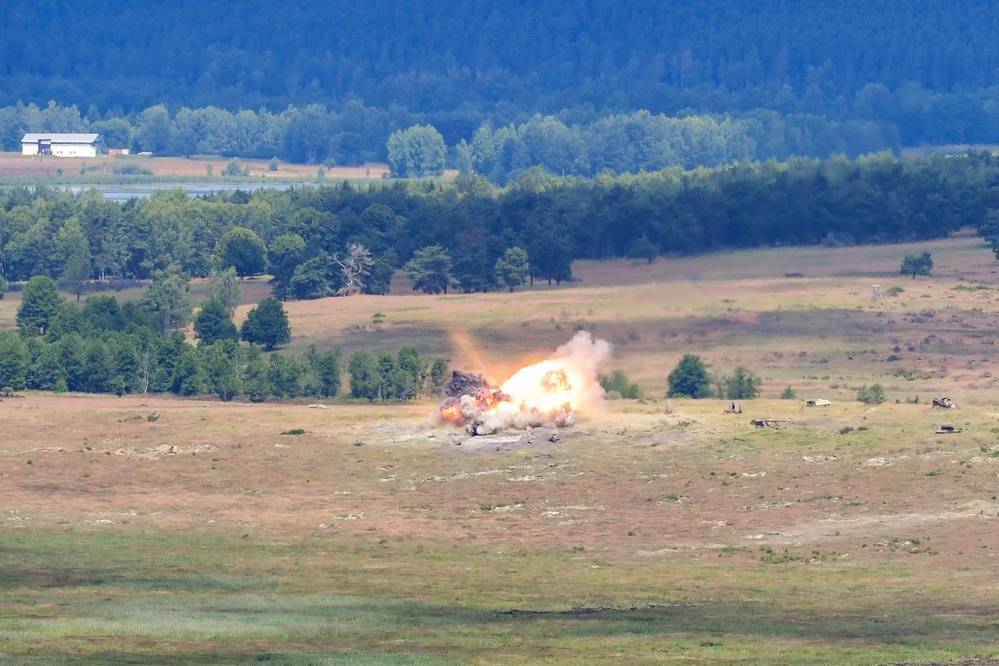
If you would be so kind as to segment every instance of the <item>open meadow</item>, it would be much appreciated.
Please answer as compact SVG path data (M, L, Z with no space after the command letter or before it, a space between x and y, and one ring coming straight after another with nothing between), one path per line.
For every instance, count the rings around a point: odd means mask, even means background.
M162 157L147 155L134 155L122 156L100 155L93 157L26 156L9 152L0 154L0 178L9 177L62 180L64 176L115 177L125 166L150 170L154 176L175 179L204 179L210 170L216 177L221 176L230 158L220 156ZM242 158L240 162L241 166L248 169L250 176L284 179L306 180L316 178L318 166L283 162L279 162L277 170L271 171L269 159ZM379 179L388 175L388 166L381 162L354 167L332 167L326 170L326 177L334 179Z
M286 351L301 355L309 345L394 351L406 343L455 367L504 378L585 330L615 345L603 372L622 368L647 398L607 401L553 438L548 428L471 438L436 418L436 401L372 405L332 400L324 410L296 402L236 403L146 395L124 397L33 393L0 401L0 664L862 664L999 663L999 332L999 264L983 240L966 233L933 243L855 248L779 248L642 262L576 262L578 281L558 288L539 285L514 293L421 295L398 279L391 294L287 303L293 338ZM666 376L684 353L695 353L721 373L745 366L763 378L762 398L742 402L743 414L724 414L729 401L665 399ZM935 276L912 279L897 273L903 255L932 251ZM267 290L261 280L246 281L238 321ZM883 384L889 401L872 406L857 401L857 388ZM18 293L0 301L0 327L12 328ZM931 407L938 395L956 400L957 410ZM754 428L750 419L766 419L777 427ZM826 407L806 407L812 397L830 400Z

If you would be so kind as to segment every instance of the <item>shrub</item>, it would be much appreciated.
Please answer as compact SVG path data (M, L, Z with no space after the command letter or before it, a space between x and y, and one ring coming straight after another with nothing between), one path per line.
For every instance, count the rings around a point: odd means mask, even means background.
M243 175L243 170L242 165L239 159L233 156L222 171L222 175L227 176L238 176Z
M685 354L667 378L669 386L667 397L677 397L706 398L712 396L711 383L705 364L699 356L691 354Z
M113 172L119 175L146 175L150 176L154 175L153 171L149 168L139 164L127 163L113 168Z
M755 399L760 393L760 388L762 381L754 372L750 371L743 366L739 366L735 370L732 376L726 379L726 397L731 400L738 400Z
M638 399L641 395L638 384L629 382L627 375L622 370L618 369L613 371L609 376L605 375L599 375L598 380L603 389L609 394L613 392L617 392L621 398L632 399Z
M868 404L880 404L885 402L887 398L883 385L878 384L874 384L870 386L864 385L858 391L857 397L859 401Z
M797 396L795 391L789 384L782 392L780 396L781 399L790 400L796 399Z

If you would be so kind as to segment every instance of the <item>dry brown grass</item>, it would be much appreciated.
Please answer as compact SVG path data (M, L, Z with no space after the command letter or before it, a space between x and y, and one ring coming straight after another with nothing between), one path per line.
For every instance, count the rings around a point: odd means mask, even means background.
M395 282L390 296L364 296L287 303L294 338L289 348L300 353L312 341L321 346L341 345L348 351L364 347L391 350L413 343L425 354L447 356L455 367L482 370L501 378L526 363L542 358L582 327L614 343L617 351L611 365L622 368L652 395L664 393L666 376L682 353L698 353L717 370L728 372L742 364L764 376L764 395L776 396L789 383L799 390L848 396L863 383L881 382L899 397L943 391L974 401L999 373L994 347L996 287L995 260L987 246L978 239L965 235L943 241L890 247L775 249L643 262L576 262L578 281L558 288L539 283L516 293L428 295L411 293L404 278ZM932 251L936 277L912 280L897 273L903 254ZM901 295L871 302L871 292L877 282L885 294L892 285L906 289ZM249 303L236 312L239 321L253 305Z
M999 410L992 399L997 375L994 259L977 239L962 237L910 247L756 251L747 266L735 254L634 266L626 262L578 265L581 281L557 290L539 287L512 294L427 296L412 294L288 303L296 351L310 343L389 348L404 343L448 354L456 365L496 373L544 355L581 325L616 343L614 364L641 381L651 399L608 402L553 444L542 435L527 445L499 437L466 440L434 419L435 404L378 405L224 404L214 400L33 394L0 402L0 536L38 535L52 545L64 534L110 564L52 574L22 564L12 603L0 604L0 633L8 616L19 655L40 645L60 657L117 644L139 662L157 663L169 644L220 664L272 650L319 654L404 652L474 663L620 663L625 660L671 663L870 663L945 660L994 654L999 458ZM99 575L176 580L217 570L256 581L279 580L280 591L250 598L220 589L205 605L228 617L265 599L303 597L300 623L315 622L320 604L345 595L360 600L345 624L277 635L266 621L289 622L289 607L258 611L261 624L221 638L229 652L186 635L156 644L160 616L84 646L78 630L52 629L51 640L24 627L32 613L121 613L122 604L160 604L117 587L97 598L66 583ZM665 400L665 377L678 356L690 350L725 371L741 363L763 375L765 399L743 402L743 415L724 415L725 400ZM939 277L912 280L894 274L903 253L932 250ZM445 613L445 606L481 619L410 628L399 620ZM420 603L381 628L371 617L370 603ZM583 606L612 609L589 616L498 616L511 608L557 612ZM854 388L882 382L893 402L869 407L855 400ZM831 398L825 409L773 397L791 383L802 397ZM904 286L902 295L871 303L870 283ZM958 410L934 410L927 401L942 392L958 399ZM787 429L754 428L748 421L762 417L784 420ZM172 608L192 604L191 594L162 591ZM964 430L957 435L934 433L945 420ZM194 548L208 539L220 550L215 556ZM167 544L161 554L141 538ZM22 545L9 555L29 561ZM98 546L113 537L119 550Z
M156 177L205 177L209 163L215 176L219 176L230 158L219 156L195 156L191 158L142 156L138 155L115 157L104 155L93 158L70 158L47 156L25 156L13 153L0 153L0 176L57 177L57 169L62 169L65 175L76 175L86 166L87 174L112 176L115 168L125 164L133 164L151 169ZM269 159L240 158L242 167L249 167L251 176L266 176L270 178L287 178L304 179L315 178L318 166L280 162L278 171L269 171ZM388 175L388 166L383 163L372 163L356 167L334 167L327 170L326 177L334 179L380 179Z
M855 402L838 402L823 411L803 410L798 401L755 401L743 416L722 416L719 401L672 401L672 413L663 413L667 402L610 404L557 442L511 447L501 439L473 440L457 446L455 431L432 420L434 405L335 406L323 411L298 404L254 405L157 398L29 395L25 400L4 400L5 439L0 446L2 469L0 528L149 530L166 528L225 534L249 530L260 538L317 536L329 531L365 539L474 540L491 549L517 545L543 549L583 546L607 557L686 560L717 556L726 545L750 550L725 554L740 561L758 559L761 545L831 560L898 562L928 572L959 555L965 577L987 583L999 548L993 525L999 505L992 497L999 465L992 413L974 407L959 410L960 436L933 433L943 415L925 405L883 405L872 409ZM747 421L761 415L789 419L787 430L754 429ZM298 437L280 434L295 427L307 431Z

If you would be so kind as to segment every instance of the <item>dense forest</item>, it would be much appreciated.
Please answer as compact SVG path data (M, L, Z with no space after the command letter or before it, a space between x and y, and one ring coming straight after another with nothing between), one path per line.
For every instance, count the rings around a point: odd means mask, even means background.
M512 2L304 2L292 4L263 0L237 8L221 2L30 2L15 0L5 10L5 37L0 46L0 142L13 150L21 132L95 129L118 143L174 154L204 152L347 164L385 158L391 133L417 125L434 126L449 148L449 164L473 169L502 184L535 164L556 173L589 176L607 169L614 173L672 166L714 166L738 160L861 154L924 144L999 142L999 76L998 13L984 0L831 3L651 2L635 0ZM621 144L663 131L653 126L684 124L696 125L724 147L701 153L682 141L646 142L666 153L655 161L625 154ZM481 151L486 132L498 146L494 154ZM51 99L61 111L45 115Z
M266 273L274 275L276 294L283 298L314 298L354 290L385 294L393 271L434 255L444 262L450 278L443 284L471 292L509 286L496 276L496 263L515 247L524 250L532 279L571 280L571 262L577 258L654 257L720 249L781 245L879 243L937 238L962 227L977 227L989 240L999 236L999 158L979 152L957 157L904 157L884 153L857 159L768 161L710 169L684 170L678 167L634 175L592 178L557 177L540 169L529 170L504 189L476 176L460 177L453 182L389 181L362 189L346 184L189 198L183 191L164 192L121 204L104 199L97 190L76 194L45 188L16 188L0 192L0 272L11 283L40 275L85 287L88 279L148 279L170 269L195 277L232 267L244 275ZM364 278L351 289L347 264L352 261Z

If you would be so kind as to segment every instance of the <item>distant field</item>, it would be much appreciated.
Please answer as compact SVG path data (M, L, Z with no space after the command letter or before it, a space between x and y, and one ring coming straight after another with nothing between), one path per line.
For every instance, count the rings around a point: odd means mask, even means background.
M113 157L105 155L94 158L67 158L48 156L25 156L15 153L0 153L0 176L43 177L58 178L60 168L63 176L81 175L81 168L86 170L84 175L99 176L113 176L115 168L128 163L150 168L156 177L205 177L210 163L214 176L220 176L230 158L218 156L197 156L190 158L142 156L138 155ZM274 178L295 179L316 178L318 166L280 162L277 171L269 171L269 159L241 159L242 167L249 167L251 176ZM327 170L327 178L368 179L379 179L388 173L388 165L381 163L373 163L358 167L334 167Z
M293 324L291 349L302 353L309 344L393 350L404 344L416 344L422 353L447 356L455 367L480 370L502 377L548 353L582 327L614 343L617 351L611 365L622 368L649 393L663 394L666 374L685 352L699 353L716 369L727 373L742 364L762 374L765 394L775 396L789 383L798 389L847 396L862 383L880 382L899 392L935 391L966 392L973 401L999 377L999 361L993 346L999 322L993 308L999 297L996 259L982 239L967 235L934 243L858 248L780 248L643 262L577 262L573 268L579 280L562 287L537 286L514 293L415 295L404 279L396 280L391 297L363 296L286 303ZM912 280L897 273L904 254L932 251L936 277ZM872 285L878 283L884 295L895 285L905 291L872 303ZM237 320L245 316L250 303L237 310Z
M216 400L35 394L0 402L0 664L737 664L863 664L998 663L999 455L997 261L982 240L965 235L932 243L872 248L771 249L645 262L576 263L577 283L496 294L430 296L410 293L400 278L392 294L288 303L296 354L310 345L396 350L402 343L451 358L453 365L502 377L585 329L615 344L608 368L621 367L647 392L643 401L609 401L550 443L547 430L470 439L436 420L434 401L397 405L332 404L325 410L294 403L224 404ZM665 400L666 375L686 352L699 354L720 372L742 364L763 376L763 399L743 402L743 415L723 415L727 400ZM932 251L935 277L912 280L896 273L903 255ZM885 386L890 402L869 406L855 400L855 388L877 382ZM257 280L246 283L239 319L267 289ZM17 297L0 302L0 325L11 325ZM872 283L905 290L872 302ZM956 411L928 406L937 394L956 399ZM776 419L781 428L754 428L752 418ZM829 398L829 407L805 407L810 397ZM795 400L777 399L786 385L798 392ZM936 434L944 422L963 432Z

